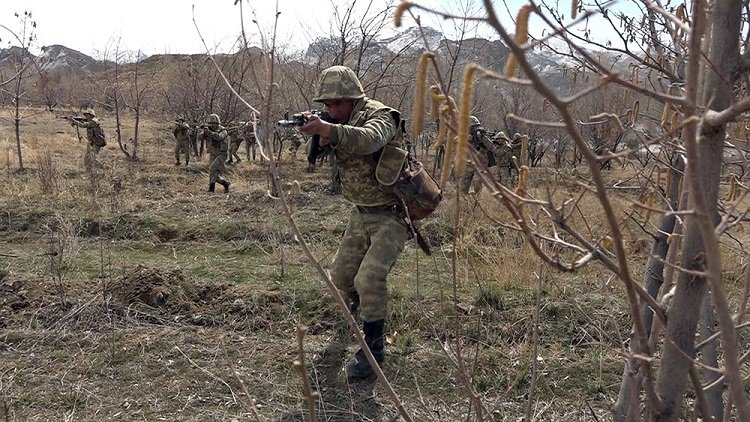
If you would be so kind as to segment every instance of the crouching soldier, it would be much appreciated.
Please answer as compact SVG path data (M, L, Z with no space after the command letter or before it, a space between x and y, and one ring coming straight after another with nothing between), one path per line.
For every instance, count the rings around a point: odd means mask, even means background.
M222 177L225 172L225 162L227 158L228 147L227 142L227 132L225 128L220 125L220 120L218 114L210 114L207 118L206 124L198 135L198 141L203 141L205 140L209 154L209 185L208 192L214 192L216 183L222 184L225 193L229 193L230 182Z

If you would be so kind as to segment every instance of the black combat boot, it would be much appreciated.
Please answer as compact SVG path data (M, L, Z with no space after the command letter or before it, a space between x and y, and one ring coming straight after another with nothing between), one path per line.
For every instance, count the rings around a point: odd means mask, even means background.
M349 309L352 314L356 316L360 303L360 298L358 293L355 289L355 291L351 292L346 295L346 299L349 306Z
M363 327L366 342L370 349L377 363L382 367L385 357L383 332L384 330L384 319L372 322L364 322ZM372 375L374 371L366 357L364 352L361 348L347 364L346 369L347 376L351 378L366 378Z
M231 184L228 180L222 180L218 182L224 187L224 193L228 193L229 192L229 188Z
M215 183L210 183L208 188L208 192L213 192L211 193L215 192Z

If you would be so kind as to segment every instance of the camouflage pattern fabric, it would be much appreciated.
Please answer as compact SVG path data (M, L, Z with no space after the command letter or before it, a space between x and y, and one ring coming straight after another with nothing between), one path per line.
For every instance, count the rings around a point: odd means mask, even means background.
M225 162L227 158L228 146L226 140L228 135L226 129L219 125L216 129L210 129L206 135L202 130L198 135L198 141L205 139L207 146L207 150L209 154L209 183L211 184L225 180L222 176L225 172Z
M373 100L364 98L356 101L351 117L346 125L334 124L331 129L330 141L335 153L342 185L342 193L345 199L357 205L373 206L397 203L397 198L391 193L381 188L375 177L374 160L372 154L377 152L389 142L394 145L403 148L403 144L400 138L396 139L397 125L400 118L399 112Z
M238 164L241 160L237 153L241 144L245 141L244 133L243 132L242 127L236 127L228 131L228 138L229 142L228 149L228 158L227 163L232 163L235 159Z
M480 125L471 126L471 144L480 154L485 165L492 166L495 164L496 149L494 144L487 138L485 129ZM467 163L464 168L460 176L459 183L459 187L462 193L469 193L469 190L473 183L474 189L474 193L479 193L483 187L482 182L473 163Z
M345 297L356 290L360 297L361 320L369 322L385 319L387 313L388 293L386 279L388 274L402 252L408 235L403 219L386 206L374 209L354 206L352 210L347 228L335 258L331 274L332 280Z
M190 140L189 125L183 122L177 122L173 131L173 133L176 142L174 151L176 164L180 165L180 155L184 153L185 165L187 166L189 162L191 145Z
M467 163L464 168L460 176L459 183L459 188L463 194L468 194L472 185L473 185L475 194L481 192L483 186L481 178L477 173L475 166L471 163Z
M511 175L510 170L513 165L512 160L512 149L508 139L498 134L493 141L496 149L496 157L495 176L504 186L510 186L511 182Z
M227 157L226 154L221 154L217 155L213 154L209 154L209 159L210 163L209 168L209 183L212 184L222 181L226 180L222 175L226 172L225 162Z
M333 263L332 278L337 287L347 295L355 290L360 294L361 319L367 323L384 319L387 312L388 294L386 284L386 277L402 251L409 234L404 218L404 212L398 205L398 198L378 183L375 176L375 155L388 143L402 148L402 139L397 133L400 116L399 112L376 101L365 98L356 100L349 120L346 125L332 124L330 140L339 170L343 197L355 205L350 216L349 224Z
M100 131L101 129L99 121L95 118L91 118L91 119L83 121L77 120L71 120L72 123L79 127L86 129L86 135L88 143L88 149L96 154L98 154L101 148L100 146L96 145L95 141L95 137L96 131ZM87 113L91 114L92 112Z
M318 91L316 96L312 101L319 102L326 100L349 98L347 99L360 99L366 97L361 84L355 73L350 68L343 66L333 66L324 70L321 75Z

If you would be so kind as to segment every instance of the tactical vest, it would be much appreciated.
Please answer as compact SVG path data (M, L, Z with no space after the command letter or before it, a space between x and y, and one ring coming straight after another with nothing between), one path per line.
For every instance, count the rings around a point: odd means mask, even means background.
M342 196L356 205L373 206L394 204L399 200L394 194L380 185L375 177L375 165L379 157L380 151L373 154L365 155L350 154L340 150L336 150L336 163L338 167L342 185ZM387 143L403 148L403 140L398 129L398 125L401 119L399 112L377 101L365 98L357 102L350 118L347 124L351 126L360 127L364 126L367 121L377 113L389 113L395 120L394 131L396 135Z
M179 141L184 142L189 141L189 128L187 127L182 126L178 123L173 131L173 134L176 140Z
M207 149L208 153L215 156L218 155L227 155L228 152L227 135L226 129L222 126L219 126L215 132L210 130L211 134L207 136L205 136L206 140ZM213 137L215 135L220 135L223 134L223 139L219 140L214 140ZM200 131L198 140L202 136L204 136L202 131Z

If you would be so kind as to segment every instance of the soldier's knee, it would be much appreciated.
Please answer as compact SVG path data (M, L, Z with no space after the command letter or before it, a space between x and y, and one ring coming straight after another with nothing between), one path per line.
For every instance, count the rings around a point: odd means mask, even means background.
M340 270L335 268L330 272L332 282L336 287L339 290L343 292L350 292L354 290L354 285L352 277L348 277Z

